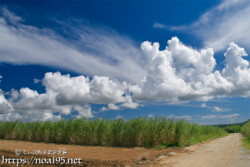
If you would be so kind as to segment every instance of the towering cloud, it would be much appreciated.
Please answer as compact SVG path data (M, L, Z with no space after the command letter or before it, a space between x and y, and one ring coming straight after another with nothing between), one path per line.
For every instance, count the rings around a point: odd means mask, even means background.
M36 90L32 90L28 88L22 88L18 91L12 90L10 98L6 99L2 91L0 98L0 109L2 113L9 113L20 114L19 117L25 117L25 114L35 115L40 114L42 119L60 119L60 115L68 115L75 111L79 113L75 117L93 117L91 109L91 104L101 104L108 105L102 110L117 110L123 108L129 108L134 109L138 107L140 102L155 101L174 103L193 101L206 101L218 97L230 97L235 96L250 97L250 73L249 62L243 58L247 55L244 49L233 43L231 43L225 54L225 68L220 71L215 70L216 62L212 48L198 51L181 43L177 37L173 37L164 50L159 50L159 43L151 43L147 41L142 43L140 52L145 73L144 78L137 84L132 84L128 81L122 81L114 80L104 76L95 76L91 79L82 75L75 77L68 75L63 75L59 72L53 73L46 73L42 81L43 86L47 89L45 93L39 94ZM58 116L52 114L60 113Z
M225 54L225 68L221 71L215 70L216 62L214 57L214 53L212 49L207 49L198 51L181 43L177 37L175 37L168 41L168 46L163 50L159 50L159 44L157 43L144 42L141 47L145 60L145 70L147 74L144 79L139 85L140 91L134 91L134 99L145 101L146 100L170 101L175 102L198 100L207 100L215 97L238 96L249 97L250 84L249 79L250 79L249 62L242 57L248 56L247 55L243 48L241 48L232 42Z
M51 30L45 30L23 24L21 18L15 15L4 8L0 17L0 62L15 64L40 64L49 66L58 67L81 73L79 76L73 77L69 75L63 75L59 72L53 73L49 72L45 74L42 83L46 90L43 94L26 87L8 92L0 91L0 120L22 119L25 120L57 120L66 115L71 115L76 118L83 117L90 118L94 116L91 106L95 104L104 104L103 111L108 110L118 110L124 108L136 109L143 102L153 101L171 103L179 103L193 101L207 101L214 98L238 96L245 97L250 97L250 73L249 62L244 58L248 55L245 50L232 42L229 46L224 55L225 59L225 67L221 70L216 70L216 61L214 54L213 48L203 49L198 50L184 44L176 37L169 40L165 49L161 50L158 42L153 43L146 41L141 44L141 48L137 47L134 42L110 30L107 32L99 31L92 27L84 25L79 28L69 27L75 34L79 33L77 41L70 39L68 41ZM218 10L228 9L225 2L225 6ZM36 79L36 83L41 82ZM83 47L79 46L84 43ZM206 118L214 117L213 115Z

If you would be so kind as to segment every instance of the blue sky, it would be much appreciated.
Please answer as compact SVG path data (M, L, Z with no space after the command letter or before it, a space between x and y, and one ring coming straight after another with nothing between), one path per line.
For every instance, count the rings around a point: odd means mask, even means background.
M250 51L250 34L248 30L250 23L247 19L250 14L250 3L246 1L231 0L227 1L175 1L171 0L159 1L77 1L1 1L0 6L0 74L1 78L0 89L0 121L21 119L25 121L46 120L58 120L64 118L78 118L83 117L91 119L96 118L114 119L119 118L129 119L141 116L146 117L163 116L175 119L183 119L201 124L212 124L241 122L249 119L250 76L249 59L247 55Z

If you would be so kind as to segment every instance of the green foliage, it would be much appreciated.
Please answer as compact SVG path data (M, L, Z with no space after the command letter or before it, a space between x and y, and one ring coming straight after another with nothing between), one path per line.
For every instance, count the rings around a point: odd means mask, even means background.
M250 120L248 120L242 127L242 134L246 137L242 138L242 144L246 149L250 149Z
M152 119L140 118L124 121L123 119L113 120L103 120L97 119L93 120L81 119L75 119L67 121L63 120L56 122L47 121L43 122L38 121L25 123L16 121L17 122L0 122L0 139L9 139L42 142L62 143L66 144L89 145L109 146L130 147L155 147L178 146L185 146L197 143L203 141L227 135L227 132L218 127L210 126L202 126L195 124L190 124L184 120L176 121L162 117L150 118Z
M247 139L247 137L245 137L241 139L242 143L242 146L249 150L250 150L250 140Z
M242 128L242 133L249 141L250 139L250 120L247 120L249 121L245 123Z
M240 133L241 131L241 126L237 125L230 125L232 126L228 126L223 129L225 130L229 133Z

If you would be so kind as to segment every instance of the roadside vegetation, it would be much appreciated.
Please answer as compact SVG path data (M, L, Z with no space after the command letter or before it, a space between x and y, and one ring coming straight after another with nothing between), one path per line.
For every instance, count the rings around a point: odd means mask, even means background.
M185 146L228 135L227 132L221 128L212 126L203 126L186 122L188 121L182 120L176 121L162 117L150 118L152 119L143 118L139 118L126 121L122 119L114 120L103 120L99 119L91 120L84 119L62 120L55 122L46 121L44 122L30 122L24 123L19 121L11 122L0 122L0 139L21 140L38 142L61 143L66 144L89 145L107 146L130 147L152 147Z
M241 126L237 125L230 125L232 126L227 126L223 129L225 130L229 133L241 133L241 128L242 130Z
M245 136L242 140L242 144L245 148L250 149L250 120L249 120L243 125L242 130L242 134Z

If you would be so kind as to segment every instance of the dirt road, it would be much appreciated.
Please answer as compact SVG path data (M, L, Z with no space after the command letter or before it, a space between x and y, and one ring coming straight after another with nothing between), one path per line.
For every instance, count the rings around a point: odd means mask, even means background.
M242 137L241 134L230 134L228 136L214 140L210 142L198 145L192 146L186 149L190 150L190 152L181 154L175 156L163 158L161 162L159 162L159 166L172 167L250 167L250 151L245 150L241 145L241 141L240 141Z
M71 158L83 158L83 163L79 166L96 167L161 167L250 167L250 151L244 150L241 146L241 134L230 134L228 136L211 141L185 148L152 149L138 148L124 148L110 147L88 146L67 145L42 143L8 140L0 140L0 155L10 158L31 158L33 155L15 155L15 149L32 151L33 150L67 150L68 154L64 157ZM0 160L0 166L4 166L2 163ZM39 156L43 158L48 156ZM19 165L23 167L28 165Z

